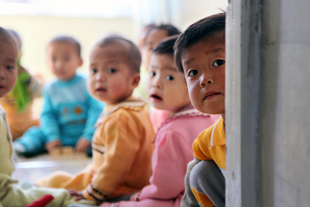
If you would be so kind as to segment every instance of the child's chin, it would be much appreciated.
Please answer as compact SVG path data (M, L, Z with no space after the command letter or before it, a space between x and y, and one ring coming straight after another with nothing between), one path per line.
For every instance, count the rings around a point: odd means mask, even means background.
M150 105L154 108L158 110L167 110L165 107L157 103L150 103Z

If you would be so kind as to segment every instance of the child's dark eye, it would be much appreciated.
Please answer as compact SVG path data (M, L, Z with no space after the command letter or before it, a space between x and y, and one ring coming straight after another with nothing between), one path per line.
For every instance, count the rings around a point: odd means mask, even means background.
M166 78L169 82L170 81L174 80L174 77L170 75L167 75Z
M8 70L13 70L14 68L15 67L11 65L7 65L6 68Z
M213 68L214 67L218 67L224 64L225 64L225 60L219 59L218 59L216 60L212 63Z
M155 76L157 74L155 72L151 72L149 73L151 77Z
M115 70L117 69L112 68L108 69L108 73L112 73L111 74L118 72Z
M198 70L193 69L195 70L190 70L188 73L189 78L190 77L193 77L198 74Z
M94 68L95 69L91 69L90 72L93 74L97 73L98 70Z

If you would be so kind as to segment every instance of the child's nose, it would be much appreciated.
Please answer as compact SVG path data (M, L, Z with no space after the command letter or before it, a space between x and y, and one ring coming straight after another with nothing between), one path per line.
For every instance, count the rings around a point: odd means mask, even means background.
M214 81L213 77L209 74L202 74L200 77L200 86L202 87L206 87L204 86L210 85L214 83Z
M55 65L56 69L60 69L62 66L62 62L60 61L56 61Z
M157 88L161 88L162 86L162 82L160 77L158 76L156 77L154 77L152 82L153 86L153 87Z
M105 81L106 79L106 75L100 72L99 71L96 75L96 80L99 81Z

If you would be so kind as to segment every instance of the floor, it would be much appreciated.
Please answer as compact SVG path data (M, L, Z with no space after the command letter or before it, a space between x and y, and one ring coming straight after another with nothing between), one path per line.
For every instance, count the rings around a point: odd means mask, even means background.
M65 154L56 154L50 155L46 154L31 158L15 157L15 163L16 168L12 176L20 181L18 183L22 183L25 181L29 182L29 181L33 182L41 178L45 177L49 175L55 171L59 171L59 170L74 174L83 169L89 164L91 163L91 158L87 157L84 153L67 153Z

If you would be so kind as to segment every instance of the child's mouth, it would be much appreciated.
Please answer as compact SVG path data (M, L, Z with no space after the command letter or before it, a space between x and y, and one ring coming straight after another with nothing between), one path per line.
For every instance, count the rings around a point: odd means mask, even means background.
M151 98L158 100L162 100L163 99L159 96L155 94L151 95Z
M96 92L105 92L108 91L104 88L98 88L97 87Z
M212 98L222 93L216 92L209 92L211 93L207 93L203 100L211 99Z

